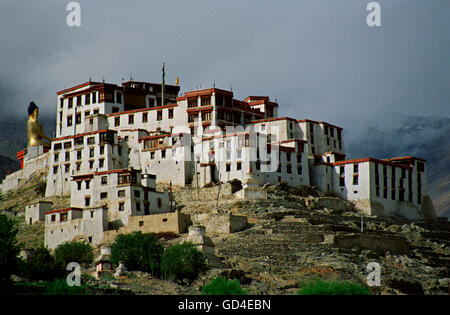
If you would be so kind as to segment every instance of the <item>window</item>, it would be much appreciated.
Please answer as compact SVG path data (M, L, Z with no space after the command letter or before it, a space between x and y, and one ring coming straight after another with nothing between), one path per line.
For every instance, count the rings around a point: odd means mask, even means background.
M143 123L147 123L148 121L148 113L143 113L142 116L142 121Z
M232 164L228 163L226 165L226 172L230 172L231 170L231 165Z
M425 168L425 166L423 162L417 162L417 168L419 172L424 172Z
M103 168L104 166L104 159L99 159L99 168Z
M157 113L157 119L158 121L162 120L162 110L158 110Z
M135 190L134 192L134 196L137 198L140 198L140 191L139 190Z
M60 216L60 222L64 222L67 221L68 217L68 213L66 211L65 213L61 213Z
M82 152L83 151L79 150L77 152L77 160L81 160L82 158Z
M90 145L94 145L95 143L95 137L89 137L87 140L87 144Z
M150 154L150 158L153 159L155 159L155 152L151 152Z
M77 184L77 190L81 190L82 185L82 181L78 181L76 182Z
M100 155L103 155L105 152L105 146L103 145L101 146L100 147Z
M345 186L345 177L340 177L340 186Z
M356 174L358 173L359 165L358 164L354 164L353 167L353 173Z
M96 92L92 92L94 93L91 93L92 99L92 103L96 103L97 101L97 97L95 96L97 96Z
M298 175L302 175L302 166L300 165L297 167L297 171Z
M116 103L122 104L122 93L120 92L116 92Z
M146 190L144 193L144 200L148 200L148 193Z
M72 126L73 122L72 119L72 115L68 115L67 118L67 126Z
M51 222L55 222L56 220L56 215L51 215Z
M90 94L86 94L85 97L85 105L90 105Z
M59 158L59 154L57 153L55 154L54 155L54 162L58 162Z
M237 170L242 170L242 162L237 162Z
M287 161L291 161L291 153L287 152L289 153L286 153L286 159Z
M114 124L116 127L119 126L120 126L120 116L116 116L118 117L115 117Z
M198 104L198 100L196 99L188 99L188 108L195 107L197 107Z
M82 96L80 95L78 96L77 97L77 106L81 106L82 104Z
M73 106L73 98L69 98L68 101L68 108L72 108Z
M288 174L292 174L292 167L289 163L287 166L287 172Z
M55 145L54 143L53 149L54 151L61 150L62 146L62 144L60 143L56 143Z
M141 204L138 200L136 203L136 211L140 212L141 210Z
M90 187L90 180L86 180L85 183L86 189L89 189Z
M133 123L134 125L134 115L129 115L128 118L128 124L132 125Z
M162 204L162 199L160 198L157 199L158 208L161 208Z
M174 110L173 109L169 109L168 113L168 117L169 119L173 119L174 114Z
M102 176L101 179L101 185L107 185L107 176Z
M356 176L353 176L353 185L358 185L358 180L359 176L358 175L354 175Z
M125 210L125 206L124 208L125 205L124 202L120 202L119 205L119 211L124 211Z
M89 156L90 158L94 157L95 151L94 147L93 149L92 147L89 151Z
M202 97L201 100L201 106L209 106L211 104L210 99L210 97Z
M125 190L119 190L118 193L118 197L125 197Z
M211 114L210 112L208 113L203 113L201 114L202 120L203 121L210 121L211 119Z
M113 107L112 108L112 113L116 113L120 111L120 108L116 106L115 106Z
M161 156L163 160L166 156L166 150L161 150Z
M328 135L328 126L326 126L325 125L324 130L325 135ZM327 139L328 141L328 138Z
M139 225L141 228L144 224L144 221L139 221Z
M65 173L68 173L70 170L70 164L66 164L65 167Z
M94 161L89 161L89 165L90 169L92 169L94 164Z
M86 207L90 206L90 197L86 196L88 197L85 197L85 205Z
M64 99L62 97L60 100L60 108L63 108L64 103Z

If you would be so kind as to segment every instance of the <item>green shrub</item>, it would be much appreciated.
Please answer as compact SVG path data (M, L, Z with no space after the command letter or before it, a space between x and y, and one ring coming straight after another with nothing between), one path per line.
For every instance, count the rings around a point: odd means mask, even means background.
M210 281L210 283L202 287L202 294L205 295L246 295L247 291L241 288L240 282L236 279L232 280L228 280L223 277L218 277Z
M335 280L328 281L320 280L320 279L304 283L306 284L299 288L298 294L301 295L370 295L370 291L364 286L358 284L347 282L339 282Z
M93 262L94 257L93 254L93 250L91 246L84 242L72 241L70 242L66 242L57 246L55 250L55 259L58 264L62 265L65 269L68 263L72 262L76 262L80 264L87 265Z
M16 224L5 215L0 215L0 291L5 288L9 287L11 284L10 276L18 271L19 264L19 260L18 256L20 252L20 247L17 243L17 239L16 238L18 231Z
M51 282L49 282L44 285L45 289L44 295L84 295L88 294L86 286L72 286L72 287L67 285L66 281L61 279L62 280L55 280Z
M118 264L122 261L124 263L128 270L149 272L158 274L162 255L164 250L154 234L144 233L144 234L139 231L129 234L119 234L111 248L111 259L113 263Z
M23 263L21 267L22 271L21 274L26 278L30 280L52 280L58 277L64 276L64 270L61 265L56 263L55 259L47 248L41 247L27 260Z
M186 279L189 285L199 274L207 270L205 255L192 244L186 241L185 243L174 245L166 249L162 257L161 272L172 279L182 282Z

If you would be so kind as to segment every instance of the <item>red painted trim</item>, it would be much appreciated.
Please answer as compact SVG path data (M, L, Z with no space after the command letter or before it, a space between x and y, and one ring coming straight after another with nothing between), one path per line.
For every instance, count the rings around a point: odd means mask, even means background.
M91 85L100 85L104 83L96 82L85 82L87 83L83 83L70 88L58 91L57 90L57 95L65 94L72 91L85 87Z
M100 130L86 133L78 134L76 135L63 137L52 139L52 142L64 140L70 139L77 138L94 134L106 132L113 133L117 133L117 131L116 130L104 129L102 130Z
M168 108L173 108L178 106L178 104L168 104L170 105L158 106L159 107L144 108L132 110L125 111L113 113L106 115L109 117L123 115L129 114L142 112L156 110L160 110Z
M339 161L331 163L332 165L336 166L350 164L357 164L367 162L371 162L381 164L389 165L395 167L403 168L408 169L412 169L411 167L404 165L390 162L389 160L382 160L371 158L362 158L360 159L355 159L343 161Z
M49 214L65 212L76 210L74 211L82 211L82 209L80 208L64 208L66 209L61 209L49 211L45 212L45 215Z
M253 124L267 122L277 121L282 120L287 120L297 122L297 120L289 117L279 117L277 118L270 118L257 120L253 120L249 123Z
M326 122L320 121L315 121L307 119L302 119L304 120L297 120L298 123L309 122L309 123L320 124L327 125L327 126L336 128L340 130L343 130L343 128L330 124Z
M117 170L111 170L107 171L99 172L94 173L95 176L110 174L117 173L131 173L135 170L132 171L128 169L121 169Z

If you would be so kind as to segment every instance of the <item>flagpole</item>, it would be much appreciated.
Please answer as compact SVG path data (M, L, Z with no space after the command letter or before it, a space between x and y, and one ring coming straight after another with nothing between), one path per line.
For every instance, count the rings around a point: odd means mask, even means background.
M163 63L162 72L162 91L161 96L162 98L161 105L164 106L164 101L165 79L165 63Z

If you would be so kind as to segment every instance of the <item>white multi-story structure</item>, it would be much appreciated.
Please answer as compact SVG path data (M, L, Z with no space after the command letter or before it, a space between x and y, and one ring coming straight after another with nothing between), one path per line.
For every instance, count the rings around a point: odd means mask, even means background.
M243 182L262 186L267 183L287 182L291 186L312 185L324 191L354 202L359 209L370 215L397 215L412 219L422 219L430 212L426 184L426 169L424 160L412 157L394 158L382 160L369 158L347 161L341 127L324 122L278 116L278 104L265 96L250 96L241 101L233 98L233 92L215 88L187 92L179 96L179 86L163 86L154 83L129 81L119 85L95 82L89 82L57 92L57 131L50 150L44 158L48 169L46 196L71 194L72 208L46 212L46 243L52 246L79 233L89 234L93 242L101 242L103 235L94 233L96 229L104 230L137 225L136 217L153 226L146 217L170 212L170 203L168 191L156 192L156 183L201 186L238 179ZM179 227L177 216L173 222Z

